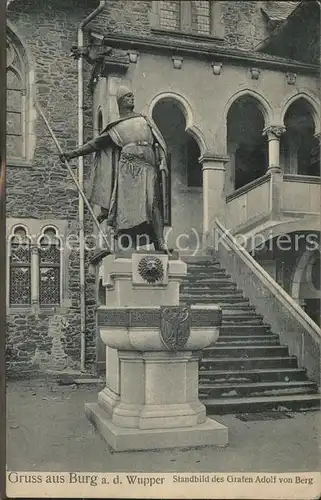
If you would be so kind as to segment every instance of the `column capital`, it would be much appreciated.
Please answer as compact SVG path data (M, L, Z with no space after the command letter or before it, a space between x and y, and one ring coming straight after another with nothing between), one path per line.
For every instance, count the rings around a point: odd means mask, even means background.
M35 243L36 244L32 244L30 247L31 251L31 254L35 254L38 255L39 249L38 245Z
M210 151L206 151L206 152L202 154L199 158L199 161L202 165L203 170L206 169L225 169L224 164L228 162L229 160L229 156L224 155L215 153Z
M321 134L320 130L318 133L317 131L314 135L314 138L320 143Z
M282 125L270 125L263 130L263 134L261 135L267 135L269 141L272 140L279 140L282 134L286 131L286 127Z

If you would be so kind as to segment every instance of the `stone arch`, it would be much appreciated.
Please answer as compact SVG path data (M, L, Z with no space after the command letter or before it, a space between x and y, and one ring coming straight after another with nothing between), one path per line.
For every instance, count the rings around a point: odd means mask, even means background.
M27 65L29 70L31 70L35 67L35 63L31 52L28 45L23 36L19 33L17 28L13 24L10 20L6 20L6 25L7 35L20 49L20 53L24 58L25 62Z
M287 112L291 105L299 99L303 99L308 105L311 111L311 114L313 118L315 127L315 133L320 133L320 120L319 105L315 98L310 95L307 91L303 91L297 93L286 100L283 105L281 109L281 123L284 124L284 119Z
M320 310L321 294L320 287L317 288L314 283L312 274L315 264L319 275L320 270L317 264L320 260L320 248L313 251L307 249L300 258L299 258L291 278L290 287L290 293L294 300L300 304L313 321L320 325Z
M194 125L193 113L192 108L190 104L186 98L180 94L173 92L161 92L155 96L149 105L148 112L150 118L152 119L153 110L157 104L161 101L167 101L171 100L176 103L183 114L185 119L186 126L185 130L195 139L200 149L201 154L203 154L208 150L207 145L203 134L198 127Z
M202 222L202 197L203 175L200 158L207 149L204 139L198 128L194 126L192 110L186 99L176 93L164 92L157 95L148 106L150 116L161 132L167 145L169 174L168 181L168 215L165 226L171 227L165 235L169 246L178 247L177 239L183 234L188 235L189 247L194 249L195 241L195 234L192 228L196 228L197 232L201 232Z
M27 239L29 240L30 244L32 244L33 243L32 236L29 232L29 230L27 226L25 224L21 223L16 223L18 224L13 225L10 231L9 239L9 243L10 243L12 239L16 237L16 232L20 229L22 229L25 233Z
M311 259L311 252L310 250L306 250L302 256L300 258L292 277L290 289L290 293L293 299L297 301L299 301L300 295L300 289L303 275L305 271L310 259Z
M226 123L228 114L229 111L234 102L243 97L250 97L255 100L264 118L265 123L265 127L269 126L273 121L273 110L271 106L267 100L259 93L253 90L249 89L242 89L231 96L228 100L224 108L223 117L223 122Z
M285 131L281 138L280 142L281 164L285 173L292 173L302 175L312 175L319 176L320 171L319 158L319 141L317 137L319 130L320 132L319 117L316 102L307 93L299 92L286 101L283 107L281 116L282 122L285 127Z
M56 240L59 240L60 247L62 248L62 246L63 242L61 237L59 234L59 230L56 226L51 224L48 224L43 227L42 226L41 232L37 239L37 245L39 245L41 240L45 235L46 231L50 230L54 231Z
M245 89L238 92L231 97L225 107L225 136L226 150L229 161L226 166L226 193L228 194L244 186L265 174L268 166L268 148L267 139L264 135L264 130L271 120L271 113L269 110L269 105L258 93Z
M257 242L256 235L260 234L260 242L269 240L269 239L277 237L281 235L290 233L309 232L320 233L320 220L319 216L312 216L300 219L296 219L284 221L276 224L272 222L269 226L265 226L263 229L259 226L254 230L243 236L246 238L246 242L245 247L249 252L253 251L255 247Z

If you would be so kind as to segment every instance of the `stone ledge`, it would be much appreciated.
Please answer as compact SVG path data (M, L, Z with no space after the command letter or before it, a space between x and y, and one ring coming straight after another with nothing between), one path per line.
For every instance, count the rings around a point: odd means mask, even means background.
M182 428L178 427L166 429L159 429L143 430L139 429L118 427L114 425L102 408L96 403L87 403L85 406L85 413L87 417L96 429L116 452L127 451L134 451L156 449L182 448L208 446L217 446L222 447L228 445L228 428L211 419L207 418L203 424Z
M132 327L154 327L159 327L161 323L161 307L155 308L126 308L98 310L98 324L100 328L113 326L129 328ZM194 306L190 307L191 327L206 327L217 326L221 325L222 313L221 309L213 307Z

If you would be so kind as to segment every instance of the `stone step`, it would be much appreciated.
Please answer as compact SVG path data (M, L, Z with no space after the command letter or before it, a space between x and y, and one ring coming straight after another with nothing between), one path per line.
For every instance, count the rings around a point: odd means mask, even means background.
M293 411L318 410L320 409L320 394L304 394L302 395L291 395L267 396L238 398L214 398L203 400L208 413L215 414L244 413L256 413L270 410Z
M220 266L219 262L209 262L207 263L187 263L187 270L188 272L193 271L193 272L198 271L203 271L209 269L214 270L214 271L218 270L222 272L226 272L226 269Z
M218 398L253 397L262 395L266 396L268 395L272 396L281 395L316 393L317 389L317 384L308 380L303 381L292 381L286 382L280 381L274 382L244 383L240 384L236 383L220 384L215 384L201 383L199 386L199 395L201 399Z
M180 304L185 305L200 304L227 304L225 305L233 304L237 304L239 303L243 305L240 301L241 297L235 297L226 295L214 296L205 296L199 297L187 295L180 295ZM261 316L256 313L256 316ZM244 308L246 305L244 303Z
M180 288L180 294L184 293L187 294L193 293L203 295L201 294L207 293L217 295L227 294L233 296L234 294L236 295L244 298L244 295L242 291L234 287L225 286L221 287L217 284L216 286L211 288L207 288L200 286L201 287L196 286L196 287L193 286L189 288L184 287L184 286Z
M292 381L304 381L308 380L307 377L306 370L302 368L285 368L282 367L278 368L259 368L255 370L228 370L224 371L216 370L199 370L199 380L203 383L219 384L226 383L249 383L283 381L287 382Z
M253 317L261 316L256 313L256 308L248 303L238 303L240 302L234 303L226 303L222 302L221 305L223 313L223 315L229 315L227 316L236 315L241 315L239 314L248 315Z
M219 262L216 258L207 256L187 256L181 255L181 260L188 264L189 266L192 265L200 266L207 265L218 264L219 266Z
M219 261L215 259L211 260L206 260L200 261L194 260L196 261L192 261L189 259L184 259L184 261L187 265L189 270L190 269L205 269L213 267L221 267Z
M187 277L189 279L193 279L196 277L197 279L201 279L203 278L208 279L213 277L211 273L217 272L218 267L210 267L201 269L193 268L189 268L191 267L188 268Z
M230 357L234 358L238 357L241 359L245 358L258 357L273 356L271 357L283 356L288 357L288 346L276 345L259 345L253 346L249 345L237 346L231 346L227 345L223 346L216 344L212 347L209 347L203 350L203 359L209 357L213 358L218 357Z
M258 325L262 324L263 319L261 318L263 317L257 314L256 315L252 314L246 313L244 314L237 314L229 316L230 315L223 315L222 320L222 324L223 326L229 324L229 325L240 324L254 325Z
M182 279L182 283L200 283L206 285L206 284L211 285L222 279L225 280L231 279L231 276L224 271L219 269L217 269L209 274L208 272L206 277L199 278L198 272L192 275L187 273L187 276Z
M188 261L188 274L181 283L180 300L182 304L219 304L222 309L222 322L219 339L215 345L204 350L199 365L199 394L209 413L232 413L251 412L287 408L292 411L308 408L312 409L320 407L320 396L317 392L317 384L308 380L306 369L298 368L297 357L289 355L288 347L280 344L279 335L272 332L270 326L265 323L263 318L250 303L225 269L221 268L217 259L214 265L212 259L200 259L196 257Z
M183 283L181 284L181 288L182 290L186 290L188 292L192 292L194 291L200 293L204 291L210 291L219 289L224 288L229 288L235 290L236 290L236 284L230 281L225 278L221 278L216 280L211 283L205 283L205 284L199 281L192 283L190 281L187 283Z
M223 324L220 328L220 335L225 336L231 336L235 337L247 335L248 336L254 335L258 336L272 335L270 325L263 324L257 325L238 325L240 324L233 325L227 324Z
M203 368L206 370L245 370L261 368L297 368L297 358L294 356L285 356L253 357L246 358L232 357L202 357L199 363L200 372Z
M181 290L179 296L180 300L191 299L202 301L202 299L210 299L217 300L217 298L224 297L230 299L238 299L242 301L246 300L240 291L238 292L228 288L222 288L224 289L210 290ZM248 300L246 302L250 303Z
M280 343L279 336L275 335L262 335L258 336L254 335L240 336L222 336L220 335L217 341L216 345L222 346L225 345L241 346L246 345L250 346L253 345L279 345Z
M255 308L249 304L249 302L239 297L231 297L224 295L226 296L214 296L210 297L211 303L218 304L223 308L236 313L241 310L248 311L255 311ZM180 297L180 303L190 303L188 304L195 303L202 304L202 297L190 296L184 295ZM206 301L207 297L208 296L204 296Z
M236 299L243 302L245 298L239 293L235 295L233 291L229 289L221 289L223 290L209 291L199 291L201 292L193 291L194 292L181 291L179 296L180 300L197 300L201 303L203 299L206 300L210 299L215 300L222 298L233 301ZM248 303L250 301L244 301Z

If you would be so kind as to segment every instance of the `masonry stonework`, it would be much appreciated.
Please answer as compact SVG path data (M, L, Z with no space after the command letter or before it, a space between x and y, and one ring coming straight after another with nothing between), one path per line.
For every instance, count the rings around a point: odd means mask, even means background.
M76 148L78 125L77 102L78 95L77 78L77 62L69 56L71 47L77 44L77 30L80 23L95 7L95 2L57 1L54 5L42 0L38 2L17 0L8 8L8 21L27 48L30 58L28 62L30 70L34 72L35 81L33 92L44 111L63 149ZM9 308L7 332L8 375L23 377L48 369L61 370L55 337L49 334L49 323L55 314L60 314L65 320L61 327L59 341L66 358L65 368L79 369L80 349L79 260L79 252L75 250L70 252L66 263L68 270L67 294L69 301L55 309L34 311L30 308L19 311ZM65 167L59 160L56 148L41 119L38 115L35 128L36 148L30 166L20 167L7 165L7 217L19 219L32 218L43 220L68 220L68 235L78 235L78 192ZM96 340L94 292L92 279L88 278L86 285L87 303L86 341L87 345L86 355L87 367L91 366L95 359L95 344ZM92 136L91 92L85 88L85 138ZM88 81L88 65L85 65L85 87ZM89 163L85 162L85 179L89 173ZM76 161L73 165L75 175L78 167Z

